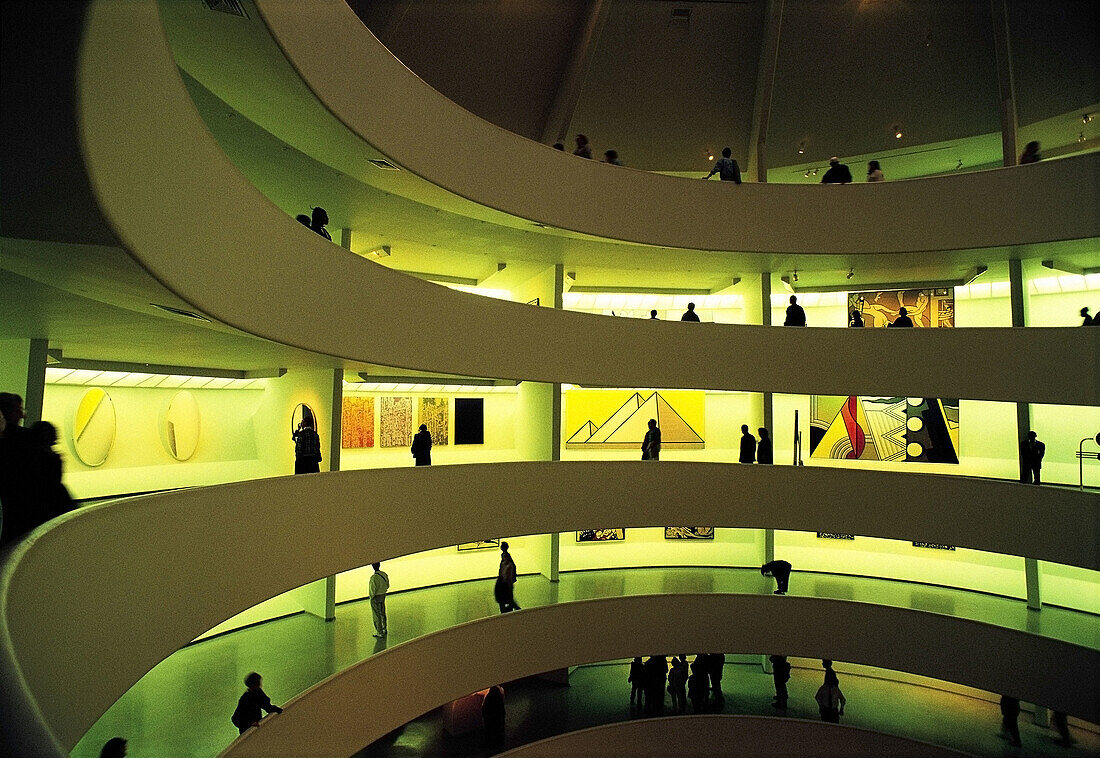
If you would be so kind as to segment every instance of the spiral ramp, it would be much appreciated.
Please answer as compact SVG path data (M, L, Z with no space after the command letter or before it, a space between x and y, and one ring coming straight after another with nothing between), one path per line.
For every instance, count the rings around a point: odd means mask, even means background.
M25 755L67 752L103 711L156 663L224 618L281 592L362 564L497 533L538 534L567 530L591 517L582 495L597 487L606 493L602 518L631 527L663 525L668 501L682 504L679 516L693 523L812 531L825 526L814 506L824 493L841 506L828 514L828 527L862 535L929 540L1100 570L1100 527L1095 494L944 476L819 469L762 469L704 464L635 465L543 462L450 467L429 472L364 471L248 482L133 499L71 513L36 533L8 556L3 572L3 684L7 741ZM289 346L342 359L466 375L611 386L665 386L786 392L887 393L1100 406L1100 383L1080 380L1097 374L1100 342L1066 329L961 329L913 333L913 364L937 369L882 366L875 356L889 344L889 331L797 330L712 325L686 336L673 324L644 324L493 301L431 285L335 249L289 219L239 173L206 130L184 88L153 2L89 4L76 73L82 158L92 194L112 237L160 286L224 326ZM1004 692L1100 723L1100 643L1077 644L1039 633L910 610L813 598L687 595L619 598L541 608L444 630L364 661L302 694L279 720L232 745L229 755L297 754L320 738L315 726L324 713L328 753L347 754L440 703L484 685L552 668L631 655L641 642L622 623L635 613L662 615L672 602L691 604L703 617L757 619L731 632L720 624L660 630L659 648L763 650L772 643L771 624L784 628L786 648L932 676ZM671 205L717 203L709 186L687 199L676 179L567 163L500 131L409 96L409 110L439 108L439 119L422 119L463 143L495 137L506 150L531 151L532 172L610 198L643 198L593 214L566 198L538 195L533 175L499 190L465 155L440 176L399 139L410 123L373 121L355 107L357 92L342 93L314 49L317 41L291 19L293 3L264 0L258 5L271 35L324 108L361 139L444 192L456 212L476 213L467 204L608 241L715 250L793 248L776 230L794 222L779 217L755 239L732 241L707 224L646 226ZM1057 214L1057 208L1096 197L1096 155L1042 165L1043 177L1021 182L1010 170L898 184L890 196L826 202L794 196L798 188L761 186L738 214L786 207L814 224L842 208L877 219L901 253L919 249L889 205L904 205L912 215L940 213L944 199L980 188L1011 198L975 237L946 225L944 250L1100 236L1096 214ZM399 702L377 702L369 729L332 704L370 697L371 683L414 666L430 672L459 651L482 645L512 650L493 662L470 655L446 682L434 677ZM319 33L347 42L376 71L380 99L423 87L360 28L350 26L342 2L318 4ZM873 493L911 487L929 494L911 513L884 513L873 508ZM998 373L945 368L933 357L995 352L1003 359ZM320 281L313 318L303 321L291 304L302 279ZM1012 225L1021 207L1052 209L1037 238ZM520 513L508 506L520 478L537 494L537 506ZM249 575L244 543L272 559L264 577ZM429 527L412 536L397 525L415 511L433 514ZM870 249L867 241L813 239L808 249ZM472 324L494 336L475 351L460 349ZM734 489L757 495L731 511L716 494ZM588 625L621 633L570 635L564 631ZM834 628L828 651L808 628ZM304 499L316 505L314 518L303 524L298 508ZM546 334L573 348L547 353ZM934 639L919 649L895 644L898 639ZM442 510L431 494L442 489L452 494ZM365 535L360 524L368 511L378 527ZM1053 374L1029 357L1038 354L1060 369ZM199 207L194 197L233 199ZM738 360L745 355L768 355L766 364ZM508 649L517 638L548 641ZM1007 669L994 663L1009 657L1024 663ZM851 627L877 630L857 637Z

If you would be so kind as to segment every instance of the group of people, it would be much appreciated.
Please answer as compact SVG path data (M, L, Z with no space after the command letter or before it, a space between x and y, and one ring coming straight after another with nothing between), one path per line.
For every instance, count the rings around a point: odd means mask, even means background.
M587 136L583 134L577 134L575 138L576 147L572 154L576 156L587 159L592 159L592 150ZM613 149L609 149L604 152L604 156L602 162L612 165L621 166L617 151ZM564 143L559 142L553 143L553 148L560 151L565 151Z
M724 653L712 654L698 654L689 666L686 655L673 656L670 663L667 656L652 656L643 662L642 657L635 657L630 666L628 682L631 686L630 705L650 716L659 715L664 708L666 691L670 694L674 713L686 714L689 699L694 713L705 712L709 705L720 706L724 698L721 687L721 683L725 660Z
M53 448L58 439L56 427L47 421L37 421L29 427L21 426L25 416L23 400L20 395L4 392L0 394L0 513L0 546L15 541L38 526L74 508L74 504L62 481L62 459Z
M1082 326L1100 326L1100 312L1094 316L1090 315L1090 309L1087 307L1083 307L1080 311L1080 315L1083 319Z

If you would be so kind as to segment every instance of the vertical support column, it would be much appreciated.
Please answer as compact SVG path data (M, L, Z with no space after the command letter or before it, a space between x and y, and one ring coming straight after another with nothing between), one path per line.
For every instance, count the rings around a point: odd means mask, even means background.
M765 11L765 25L760 58L750 137L749 153L746 172L758 182L767 182L767 166L766 147L772 98L778 55L784 0L768 0Z
M48 340L41 338L26 339L8 340L0 341L0 391L18 394L23 398L25 416L24 427L42 420L42 415Z
M542 134L542 142L548 144L564 141L578 101L583 83L591 64L591 60L599 38L600 32L606 19L610 3L603 0L591 0L588 10L545 122Z
M339 243L341 247L350 251L352 242L352 230L346 226L340 229Z
M1012 326L1016 328L1024 328L1027 322L1027 286L1023 276L1022 260L1012 258L1009 262L1010 303ZM1042 609L1040 578L1040 568L1038 560L1024 557L1027 605L1028 609L1037 611ZM1017 440L1022 439L1030 429L1030 405L1025 402L1016 402ZM994 0L994 6L998 6L998 0Z
M765 326L772 326L771 293L771 272L767 271L761 273L760 286L761 314L761 324ZM763 425L768 429L774 443L775 436L773 406L773 393L765 391L763 400L764 421ZM764 563L775 559L775 538L774 529L766 528L764 532L765 543L764 548ZM765 663L765 670L770 671L770 663Z
M551 388L551 399L550 460L554 462L560 462L561 458L562 434L562 388L561 383L552 383ZM546 574L550 582L557 583L560 579L560 533L554 532L550 534L549 557L549 563ZM554 308L560 310L564 309L564 264L556 264L554 268Z
M1016 164L1017 148L1017 119L1010 45L1007 4L1007 0L991 0L991 9L999 103L1001 116L1003 165L1012 166Z
M339 471L341 463L342 435L342 404L344 371L341 367L333 370L332 379L331 402L331 417L329 423L330 432L329 439L329 452L328 456L329 464L328 471Z

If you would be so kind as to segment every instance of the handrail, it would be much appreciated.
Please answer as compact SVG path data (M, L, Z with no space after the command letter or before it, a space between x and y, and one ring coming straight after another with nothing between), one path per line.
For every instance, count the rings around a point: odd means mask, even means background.
M1100 721L1100 652L1014 630L928 612L832 599L720 594L679 594L623 597L564 603L468 622L386 650L332 676L287 703L283 713L242 736L221 754L226 758L302 754L351 755L400 726L439 705L491 685L576 664L685 650L767 654L778 652L871 665L918 674L1009 695L1095 722ZM378 682L401 682L400 697Z
M592 525L591 493L599 492L601 523L627 527L664 526L672 502L682 522L736 527L842 531L861 535L937 542L1100 569L1100 510L1092 493L956 477L809 467L802 468L703 463L602 462L510 463L365 470L256 480L129 499L71 512L35 534L9 560L0 579L5 614L0 623L8 639L0 689L16 688L35 699L49 728L70 748L103 712L156 663L223 620L270 597L323 577L378 561L483 538L487 534L513 535L554 533ZM922 492L906 509L882 509L883 493ZM524 507L516 507L516 482L524 482ZM431 514L409 529L410 514Z

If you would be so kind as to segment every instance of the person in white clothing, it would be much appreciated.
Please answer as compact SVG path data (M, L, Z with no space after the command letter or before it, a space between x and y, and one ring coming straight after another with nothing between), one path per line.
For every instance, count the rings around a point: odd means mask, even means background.
M369 584L369 595L374 624L376 632L373 636L377 638L382 638L386 636L388 631L385 601L390 584L388 575L380 569L380 563L372 563L374 573L371 577Z

